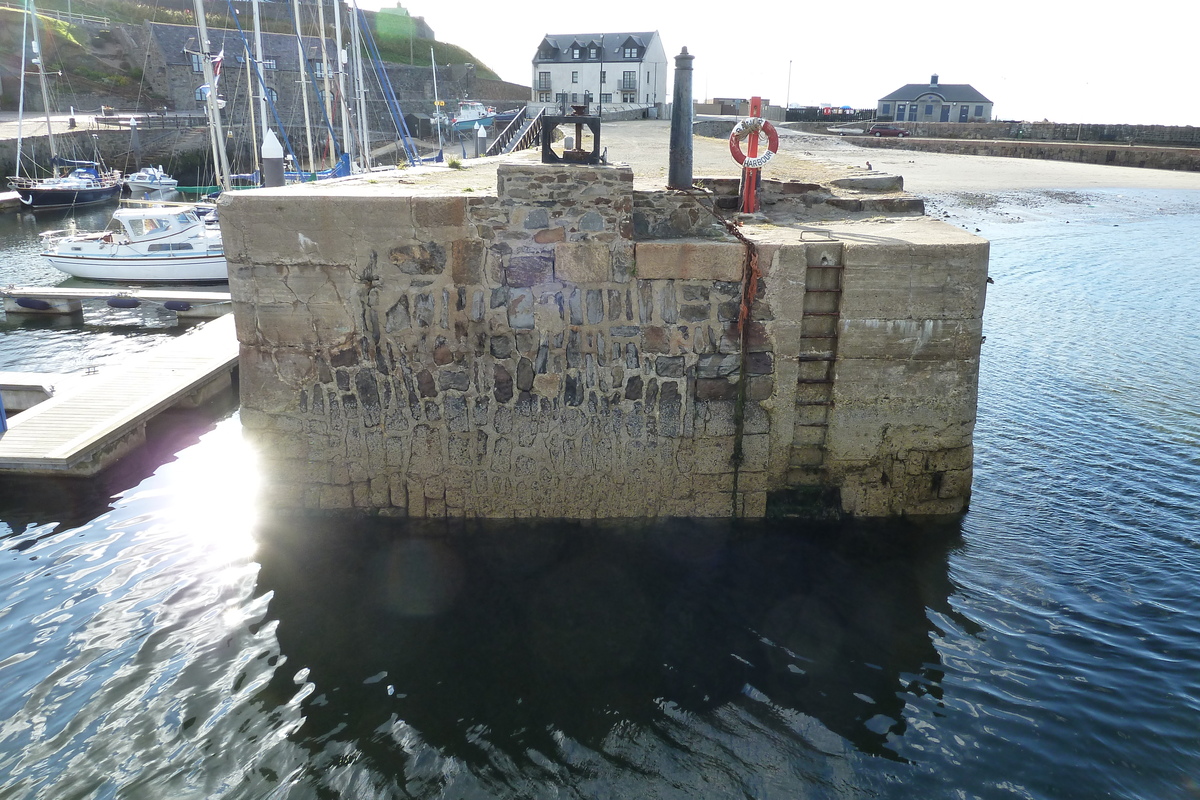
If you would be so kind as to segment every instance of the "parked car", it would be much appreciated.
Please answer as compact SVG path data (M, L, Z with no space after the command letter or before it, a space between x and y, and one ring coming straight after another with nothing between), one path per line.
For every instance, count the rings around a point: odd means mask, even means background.
M910 135L908 130L892 125L882 124L877 124L871 126L867 132L869 135L873 135L877 137L884 136L891 136L902 137Z

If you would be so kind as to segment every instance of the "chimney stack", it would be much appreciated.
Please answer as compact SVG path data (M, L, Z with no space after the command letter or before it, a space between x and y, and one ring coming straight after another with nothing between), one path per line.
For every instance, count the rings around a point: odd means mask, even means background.
M936 74L932 74L930 83L931 87L938 87L938 74L934 73Z

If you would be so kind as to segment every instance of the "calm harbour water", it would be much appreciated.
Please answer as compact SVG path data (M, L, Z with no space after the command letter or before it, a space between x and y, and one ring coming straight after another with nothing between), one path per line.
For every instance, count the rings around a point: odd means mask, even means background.
M209 424L190 417L166 422L148 449L93 482L0 481L0 798L656 797L853 798L1200 798L1200 367L1199 193L1142 191L1005 195L993 206L973 196L941 197L930 207L993 241L971 511L946 527L680 521L463 525L305 521L259 515L254 506L255 458L242 443L235 409ZM0 369L64 371L111 360L163 333L95 317L80 328L6 321L0 329ZM37 261L32 221L0 216L0 281L57 283Z

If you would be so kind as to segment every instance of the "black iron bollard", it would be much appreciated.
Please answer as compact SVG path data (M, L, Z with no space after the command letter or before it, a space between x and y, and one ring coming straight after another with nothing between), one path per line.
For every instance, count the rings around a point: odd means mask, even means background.
M687 48L683 47L681 53L675 57L675 76L670 136L668 188L679 189L690 189L693 181L693 109L692 84L694 56L688 54Z

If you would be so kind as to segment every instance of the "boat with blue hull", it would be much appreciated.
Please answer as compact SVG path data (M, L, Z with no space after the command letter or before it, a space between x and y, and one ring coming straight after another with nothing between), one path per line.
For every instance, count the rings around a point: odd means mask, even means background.
M497 115L495 108L488 107L479 102L471 101L460 101L458 114L451 121L451 126L454 131L471 131L478 125L485 128L491 127L494 123Z
M9 187L18 193L23 204L32 208L57 208L81 206L107 202L118 198L122 188L120 174L116 172L101 172L101 165L96 162L60 161L57 167L71 169L63 174L45 178L34 178L14 176L9 181Z
M122 189L121 173L107 170L97 152L92 161L59 158L50 113L51 107L37 26L37 10L34 0L26 0L24 24L28 24L32 32L33 62L37 68L43 108L46 116L46 133L50 156L50 164L28 169L22 176L22 147L21 124L24 114L24 80L26 53L22 46L21 112L19 116L15 175L9 177L9 188L17 192L24 206L35 208L65 208L107 202L118 198Z

